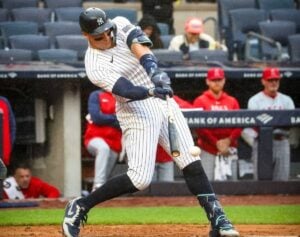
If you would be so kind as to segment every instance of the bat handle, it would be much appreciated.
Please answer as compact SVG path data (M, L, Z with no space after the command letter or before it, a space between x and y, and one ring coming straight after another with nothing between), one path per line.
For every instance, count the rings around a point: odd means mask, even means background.
M170 101L170 96L168 95L166 95L167 108L168 112L168 116L170 120L174 120L174 116L173 112L171 108Z

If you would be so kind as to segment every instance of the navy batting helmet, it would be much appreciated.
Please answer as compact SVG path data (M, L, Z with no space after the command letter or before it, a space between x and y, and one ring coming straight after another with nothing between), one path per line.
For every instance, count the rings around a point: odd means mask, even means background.
M79 20L80 26L82 31L92 35L95 35L100 34L112 28L114 28L114 24L111 20L107 18L106 13L102 10L101 9L92 7L87 9L80 14Z

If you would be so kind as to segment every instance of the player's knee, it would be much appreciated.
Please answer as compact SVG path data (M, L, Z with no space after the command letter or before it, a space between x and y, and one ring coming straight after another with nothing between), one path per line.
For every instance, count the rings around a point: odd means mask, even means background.
M148 179L145 178L141 180L139 190L143 190L149 187L150 183L151 185L152 178L146 178Z
M152 180L152 176L148 175L139 174L128 171L130 172L127 173L135 187L139 190L143 190L147 188L150 184Z
M102 144L98 146L97 149L97 154L108 155L110 152L110 146L109 148L108 144L104 143L100 143Z

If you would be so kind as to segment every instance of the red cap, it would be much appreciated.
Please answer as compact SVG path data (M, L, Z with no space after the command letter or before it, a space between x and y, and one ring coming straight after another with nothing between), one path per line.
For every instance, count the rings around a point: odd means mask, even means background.
M214 67L216 68L210 68L207 73L207 79L210 80L223 79L225 78L224 71L222 68Z
M276 68L266 67L263 71L262 79L266 80L275 79L281 79L280 73L278 68Z
M203 32L203 24L201 19L194 17L187 19L187 21L185 23L185 31L188 33L199 34Z

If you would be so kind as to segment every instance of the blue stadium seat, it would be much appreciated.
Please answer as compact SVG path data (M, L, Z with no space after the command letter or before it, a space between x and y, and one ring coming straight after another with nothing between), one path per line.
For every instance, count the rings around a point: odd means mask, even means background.
M75 62L78 60L77 52L75 50L65 49L41 49L43 50L38 50L38 59L41 61L49 61L62 63Z
M44 0L45 6L47 8L56 9L54 8L69 7L82 7L82 0Z
M11 10L16 8L31 7L38 7L38 4L39 0L2 0L2 4L3 8L4 8L10 11Z
M3 39L5 47L10 47L9 45L8 38L13 35L35 34L38 34L38 24L34 22L18 21L8 21L6 22L0 22L0 29L1 35Z
M84 9L85 8L79 7L64 7L62 8L57 8L54 10L55 14L55 17L57 21L70 21L78 23L78 21L80 14Z
M37 51L41 49L49 49L50 47L50 40L48 36L38 35L15 35L9 37L9 41L12 49L25 49L32 50L34 59L37 59Z
M32 50L18 49L2 50L4 49L0 50L0 62L3 63L10 63L20 61L32 61L33 57L32 54Z
M166 49L153 49L152 51L154 55L155 55L158 60L159 63L174 62L182 62L183 60L182 53L179 51L170 50Z
M169 35L170 29L169 30L169 25L165 23L158 22L157 25L160 31L162 37L162 35Z
M294 9L276 9L270 11L270 16L272 20L283 21L291 21L295 23L297 28L296 30L298 34L299 32L300 34L300 10Z
M271 60L280 60L283 58L288 58L288 36L296 34L296 25L294 22L286 21L265 21L259 23L260 33L264 36L273 39L274 41L279 42L282 48L282 52L278 52L278 50L270 45L270 44L263 42L261 44L261 50L262 56L264 59Z
M291 62L295 62L299 63L300 61L300 34L296 34L294 35L290 35L288 38L288 48Z
M9 13L7 9L4 9L0 8L0 22L2 22L9 21Z
M79 25L78 22L67 22L61 21L59 22L48 22L44 24L45 34L46 35L50 37L51 46L52 48L56 48L55 41L55 37L61 35L81 35L82 33Z
M293 0L257 0L257 4L259 9L261 9L265 10L268 15L270 11L276 9L294 9L296 8L295 1Z
M46 22L50 22L51 20L51 10L46 8L27 7L25 8L20 8L12 9L12 17L14 21L23 21L34 22L38 24L39 30L41 33L43 30L43 24Z
M173 39L174 35L161 35L160 37L162 41L163 45L165 49L168 49L171 41Z
M219 50L200 49L198 50L192 51L188 54L190 55L190 60L194 61L205 62L214 62L223 63L228 61L228 55L227 51Z
M86 39L83 35L59 35L61 36L56 36L56 40L58 48L63 49L69 49L77 51L78 55L78 60L81 61L84 59L84 56L88 46L88 43Z
M232 59L234 54L237 54L237 58L240 60L244 60L244 51L247 34L250 31L258 33L259 31L259 22L266 20L266 11L259 9L236 9L234 10L230 10L229 14L230 18L229 34L226 40L226 45L228 49L229 53L229 58Z
M137 22L137 10L132 9L116 8L110 8L106 9L103 9L106 13L108 17L112 19L118 16L122 16L127 18L132 24L136 24Z
M256 0L218 0L217 3L218 27L219 33L221 37L221 39L225 39L227 35L227 32L229 28L229 12L230 10L248 8L256 8Z

